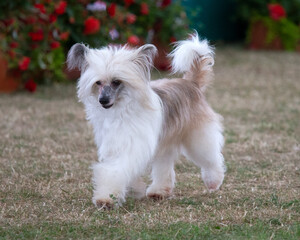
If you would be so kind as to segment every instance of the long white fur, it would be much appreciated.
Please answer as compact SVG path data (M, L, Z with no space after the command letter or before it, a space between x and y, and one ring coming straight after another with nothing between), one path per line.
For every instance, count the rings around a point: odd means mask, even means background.
M177 136L173 136L174 141L166 141L162 138L167 135L162 127L165 120L162 100L150 84L150 69L152 62L152 56L157 49L148 45L135 50L130 50L125 47L118 49L108 47L101 49L89 49L84 53L85 67L78 83L78 98L84 103L87 117L93 127L95 139L98 150L98 162L92 166L94 187L93 204L98 205L112 204L112 195L116 198L120 205L125 200L126 194L130 186L135 185L135 181L145 172L147 166L152 165L152 183L147 190L147 196L169 196L172 192L175 182L174 162L181 152L202 169L202 177L207 187L211 190L217 190L222 183L224 176L223 158L221 151L223 144L222 128L218 116L204 104L204 109L210 117L208 122L204 122L187 137L183 138L181 142L176 142ZM172 65L175 71L182 72L190 71L195 60L213 56L213 49L207 45L207 41L199 41L198 36L194 35L190 40L178 42L176 49L170 54L173 59ZM122 80L125 86L119 100L109 109L105 109L98 103L98 94L95 90L95 83L100 80L106 81L113 78ZM72 48L68 60L73 68L72 59ZM83 59L73 61L82 63ZM158 80L157 85L161 84Z
M131 61L138 58L147 61L148 56L135 56L137 53L124 48L117 51L112 49L92 50L85 56L89 67L82 74L78 84L78 97L85 105L87 118L93 126L95 139L98 149L98 153L99 163L93 164L94 178L93 176L94 188L94 194L93 201L96 205L96 200L101 199L109 202L113 194L120 203L124 201L127 189L132 179L137 178L142 174L155 152L160 132L162 120L162 111L159 97L152 91L149 84L148 76L149 67L141 67L136 64L142 64ZM130 83L124 91L123 101L108 110L101 107L96 96L93 93L93 88L100 76L101 79L114 77ZM148 107L143 104L146 100ZM131 64L124 64L124 62L131 62Z
M213 57L214 53L213 48L209 45L207 40L200 40L198 34L192 34L194 35L190 35L190 39L185 40L176 42L175 44L176 48L168 55L172 58L172 69L173 73L183 73L189 71L191 68L195 63L195 59L202 58L208 58L212 59L210 64L212 65L214 64Z

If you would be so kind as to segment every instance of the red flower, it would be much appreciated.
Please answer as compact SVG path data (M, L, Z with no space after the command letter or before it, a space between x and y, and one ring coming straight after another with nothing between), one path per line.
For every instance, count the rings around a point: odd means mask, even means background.
M84 30L84 34L86 35L93 34L99 31L100 27L100 21L97 19L91 16L92 17L87 18L84 23L85 26Z
M60 1L56 7L55 10L56 14L60 15L64 14L67 6L67 2L65 1Z
M17 48L19 44L16 42L11 42L10 44L10 48Z
M69 34L71 33L68 32L64 32L59 35L59 36L61 40L67 40L69 38Z
M26 88L29 92L33 92L32 93L36 91L37 84L35 83L33 79L29 79L25 84L24 88L25 86L25 90Z
M49 22L52 23L56 22L57 18L58 17L54 14L51 14L49 17Z
M38 3L34 4L34 6L35 8L40 10L40 12L45 14L46 12L45 6L43 4L39 4Z
M41 28L40 30L39 30L35 32L29 32L29 35L33 41L42 41L44 37L44 34Z
M57 41L53 41L53 43L52 41L50 45L51 49L55 49L59 47L60 47L60 43Z
M163 0L161 6L162 7L166 7L171 4L171 0Z
M286 17L286 13L284 8L279 4L268 4L269 13L271 18L274 20L278 20L284 17Z
M149 13L149 9L147 3L143 3L142 2L140 11L142 15L148 15Z
M171 36L169 40L170 40L170 43L173 43L177 41L175 37L173 36Z
M126 8L127 7L128 7L135 2L133 1L135 0L124 0Z
M30 63L30 58L25 56L19 61L19 69L23 71L27 70Z
M136 20L136 16L135 15L130 13L130 14L127 15L126 20L128 24L133 24Z
M128 39L128 43L135 46L139 44L140 40L139 39L136 35L131 35Z
M109 4L111 5L107 7L107 13L108 13L110 17L114 17L116 12L116 4L115 3L111 3L113 4Z

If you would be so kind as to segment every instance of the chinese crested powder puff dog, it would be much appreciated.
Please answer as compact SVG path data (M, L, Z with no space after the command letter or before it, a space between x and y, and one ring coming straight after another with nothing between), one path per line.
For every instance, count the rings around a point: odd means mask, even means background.
M150 72L152 65L152 60L157 51L155 45L147 44L135 49L131 49L126 46L122 47L114 47L110 46L97 49L92 49L82 44L75 44L69 52L67 62L70 69L77 68L81 69L81 76L78 83L78 98L84 103L87 117L93 127L96 144L98 148L98 163L93 165L93 182L94 186L93 203L100 208L110 208L125 201L126 193L130 190L140 196L145 195L150 198L161 199L171 196L175 182L174 162L179 158L179 153L183 155L201 169L201 175L204 182L209 191L217 190L222 183L224 176L224 162L222 153L223 141L221 117L215 113L206 101L204 93L213 76L214 52L205 40L200 40L196 32L189 39L177 42L174 51L169 55L172 59L172 68L175 73L183 73L182 78L164 79L150 81ZM151 176L152 183L147 189L141 178L149 165L152 169Z

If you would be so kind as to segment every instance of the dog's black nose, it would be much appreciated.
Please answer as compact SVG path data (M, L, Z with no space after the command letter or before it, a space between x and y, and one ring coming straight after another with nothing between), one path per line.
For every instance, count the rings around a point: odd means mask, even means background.
M101 97L103 98L99 98L99 101L101 105L107 105L109 103L110 99L106 97Z

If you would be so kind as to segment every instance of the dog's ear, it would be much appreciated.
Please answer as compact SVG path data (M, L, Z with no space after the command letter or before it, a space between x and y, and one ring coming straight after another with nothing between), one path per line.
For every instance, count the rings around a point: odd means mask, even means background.
M150 44L146 44L137 49L137 56L135 60L136 61L141 64L145 66L151 67L153 63L153 60L157 52L157 48L154 45Z
M143 69L144 77L146 80L150 81L150 72L151 68L153 65L153 59L157 52L157 50L155 46L151 44L146 44L135 50L136 51L133 57L133 62L141 68L139 69Z
M138 47L138 51L140 55L144 55L149 58L150 61L151 59L151 64L157 52L157 48L152 44L146 44L144 45L139 48Z
M67 63L69 69L73 69L77 68L80 70L84 69L87 66L86 55L89 49L88 47L87 47L83 44L75 43L68 52Z

